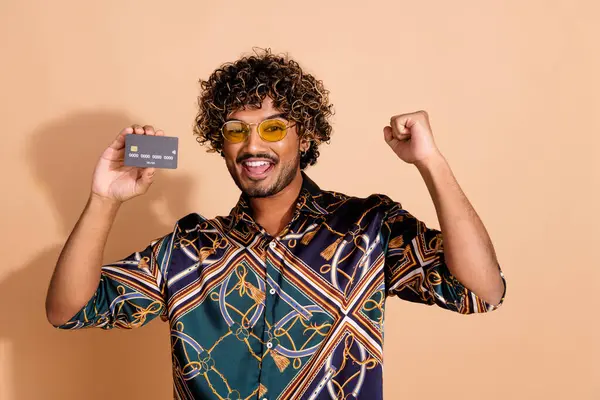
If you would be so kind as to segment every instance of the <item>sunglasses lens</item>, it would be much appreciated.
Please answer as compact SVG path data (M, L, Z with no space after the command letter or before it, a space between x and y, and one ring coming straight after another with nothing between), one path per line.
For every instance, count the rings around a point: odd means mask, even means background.
M283 121L274 119L263 121L260 126L260 136L265 140L271 142L275 142L281 140L286 136L287 130L286 123Z
M223 127L223 135L225 138L227 140L234 143L238 143L244 141L249 132L249 129L247 125L241 122L237 121L228 121Z

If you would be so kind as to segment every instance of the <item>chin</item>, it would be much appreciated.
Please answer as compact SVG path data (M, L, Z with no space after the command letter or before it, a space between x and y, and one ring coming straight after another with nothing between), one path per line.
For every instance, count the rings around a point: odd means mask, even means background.
M267 197L275 194L274 191L275 182L277 182L277 179L273 179L273 176L266 176L266 177L257 179L246 176L243 171L236 169L235 173L231 174L237 186L246 196L258 198L263 197Z
M277 177L268 177L260 180L244 179L242 186L243 188L242 190L247 196L252 197L259 198L272 196L284 188L279 188L277 184L278 181Z

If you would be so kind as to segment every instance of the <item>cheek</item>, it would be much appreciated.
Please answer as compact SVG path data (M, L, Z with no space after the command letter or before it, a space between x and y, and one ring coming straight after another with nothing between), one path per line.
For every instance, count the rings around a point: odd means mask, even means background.
M282 157L286 157L286 159L292 159L296 157L299 152L299 139L294 130L293 132L288 132L288 135L281 142L277 143L277 149L273 149L278 152Z
M276 153L280 157L280 161L287 162L294 159L298 151L298 145L293 142L288 143L280 143L275 146L272 146L272 151Z
M237 149L235 145L227 144L223 146L223 157L224 157L227 164L234 164L238 154L239 149Z

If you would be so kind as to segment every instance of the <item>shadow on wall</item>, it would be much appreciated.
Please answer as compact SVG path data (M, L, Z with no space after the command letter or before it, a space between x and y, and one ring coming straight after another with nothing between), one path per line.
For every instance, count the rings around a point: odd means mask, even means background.
M122 128L138 122L121 112L99 111L72 114L43 126L31 134L26 156L40 191L30 194L46 197L60 222L61 236L54 247L46 249L36 248L36 210L31 210L30 217L24 222L30 226L28 237L22 239L31 242L32 254L22 254L26 263L0 283L0 302L3 306L0 315L0 338L9 343L7 364L10 368L9 392L17 400L62 399L151 399L172 397L171 367L168 325L157 319L141 329L104 331L99 329L64 331L54 329L46 320L44 305L47 287L55 264L64 243L81 213L89 194L92 173L99 156ZM146 195L123 204L110 236L105 253L105 261L119 259L143 248L152 240L170 232L180 212L186 209L191 179L159 170L158 178ZM158 205L162 205L168 216L156 211Z

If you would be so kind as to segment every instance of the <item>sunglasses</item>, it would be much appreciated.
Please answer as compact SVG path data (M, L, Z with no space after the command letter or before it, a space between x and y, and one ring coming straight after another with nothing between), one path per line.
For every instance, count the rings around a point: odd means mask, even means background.
M253 125L257 125L258 134L264 141L271 142L276 142L282 140L286 136L288 128L292 127L293 125L289 126L284 120L277 118L270 118L258 123L248 123L236 120L231 120L224 123L221 129L223 137L228 141L232 143L241 143L247 139L251 132L251 128Z

